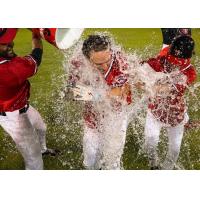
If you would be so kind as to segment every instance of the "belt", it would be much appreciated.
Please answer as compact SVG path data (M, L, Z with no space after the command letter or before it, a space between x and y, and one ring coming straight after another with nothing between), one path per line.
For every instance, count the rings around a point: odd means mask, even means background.
M19 115L20 114L26 113L29 107L29 104L26 105L22 108L17 111L19 111ZM0 112L0 116L6 116L6 112Z

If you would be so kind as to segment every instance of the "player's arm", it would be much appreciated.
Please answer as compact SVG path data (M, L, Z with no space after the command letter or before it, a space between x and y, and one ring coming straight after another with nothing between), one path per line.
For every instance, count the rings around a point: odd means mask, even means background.
M127 99L125 98L130 94L131 90L131 88L130 84L126 83L122 86L120 87L115 87L110 90L107 94L108 97L112 97L117 96L123 99Z
M20 67L24 72L24 76L26 76L27 77L23 77L26 79L34 75L37 71L39 65L41 64L43 52L43 48L42 41L41 37L33 32L32 35L32 52L28 55L24 56L21 60L21 67Z
M187 84L189 85L194 83L197 78L197 73L194 67L194 66L191 65L190 68L188 68L184 73L183 71L184 76L185 74L187 78Z
M151 58L150 60L144 61L140 63L139 72L141 73L137 73L137 79L138 79L133 86L137 89L141 91L145 91L149 93L151 93L151 95L162 91L169 91L170 89L167 83L166 78L166 73L165 75L162 71L162 66L157 58Z
M191 66L180 74L184 75L186 77L186 81L185 82L187 83L183 84L176 84L176 87L178 91L184 93L184 92L187 87L188 86L194 83L197 77L197 73L194 67L191 65Z
M160 92L166 93L172 91L180 93L184 93L184 92L188 86L194 82L197 77L196 71L195 70L193 66L191 65L189 68L184 71L177 72L173 73L169 76L168 82L167 79L164 84L162 83L159 85L157 85L157 91Z
M24 68L27 68L23 71L28 74L26 78L28 78L32 76L36 73L39 66L41 64L43 52L43 48L42 41L41 37L33 32L32 35L32 52L28 55L23 58L24 60Z
M40 64L41 63L43 50L41 38L33 34L32 37L32 50L31 54L27 55L23 57L15 57L17 58L13 59L12 64L10 68L10 72L14 74L16 78L17 83L21 83L23 82L30 77L34 75L37 71L38 67ZM16 67L11 67L14 66Z
M154 93L157 94L165 94L165 95L170 93L173 89L172 85L170 83L166 83L164 84L156 84L153 88Z
M36 34L33 31L32 36L32 53L30 54L36 62L38 67L41 64L43 51L43 46L41 37Z

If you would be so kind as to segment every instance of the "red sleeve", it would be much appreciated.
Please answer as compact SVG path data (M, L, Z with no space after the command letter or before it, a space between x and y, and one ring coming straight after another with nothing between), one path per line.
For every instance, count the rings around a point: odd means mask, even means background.
M17 57L15 58L10 62L9 73L12 73L16 78L16 80L18 83L19 84L23 82L36 73L37 69L37 64L35 60L30 56L27 56L23 57Z
M159 59L155 58L152 58L148 60L147 63L157 72L162 72L163 70L163 66L161 64Z
M187 76L187 83L188 85L193 83L196 79L197 78L197 74L195 69L194 66L190 65L192 66L187 69L188 70L183 71L183 74Z
M197 77L197 74L195 68L191 65L189 68L184 71L181 72L187 77L187 85L189 85L193 83ZM176 84L176 87L180 93L184 93L184 92L186 88L186 86L178 84Z
M158 56L166 56L168 54L169 50L169 46L168 46L164 48L159 52Z

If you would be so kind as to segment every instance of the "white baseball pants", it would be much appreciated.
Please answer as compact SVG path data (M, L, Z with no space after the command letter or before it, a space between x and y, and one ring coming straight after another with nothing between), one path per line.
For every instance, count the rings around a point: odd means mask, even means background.
M3 128L12 138L16 144L18 150L19 150L23 157L25 162L25 168L31 170L39 170L43 169L43 163L41 151L45 151L46 149L46 126L40 115L38 111L31 106L29 106L29 108L26 113L19 114L18 110L11 112L6 112L6 116L0 116L0 124Z
M84 164L87 169L120 169L121 156L122 156L125 143L126 133L128 122L127 115L124 115L121 113L105 116L101 120L101 124L99 128L97 129L92 129L88 127L85 125L84 129L83 144Z
M162 165L162 169L166 169L169 170L173 169L177 161L179 154L183 135L184 131L184 125L188 120L188 116L186 112L185 117L185 118L183 122L178 125L174 127L168 126L166 126L155 118L149 109L147 112L145 128L145 148L147 152L149 158L150 166L158 166L158 162L157 147L159 141L159 137L161 129L161 128L165 127L167 129L168 137L168 151L164 162Z

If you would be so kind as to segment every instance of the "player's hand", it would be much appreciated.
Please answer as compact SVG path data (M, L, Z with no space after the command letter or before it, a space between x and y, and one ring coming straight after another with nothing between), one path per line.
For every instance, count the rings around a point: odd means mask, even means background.
M40 32L38 28L32 28L31 30L31 28L28 30L32 31L32 37L37 38L41 38Z
M77 85L73 88L72 89L74 97L74 100L85 101L94 101L96 100L96 96L97 96L94 91L93 88L89 87L90 86Z
M157 95L165 96L169 94L171 92L172 88L171 84L164 84L160 85L155 85L154 88L154 93Z
M33 32L32 33L32 49L38 48L43 49L42 40L40 35L37 34L39 33Z

